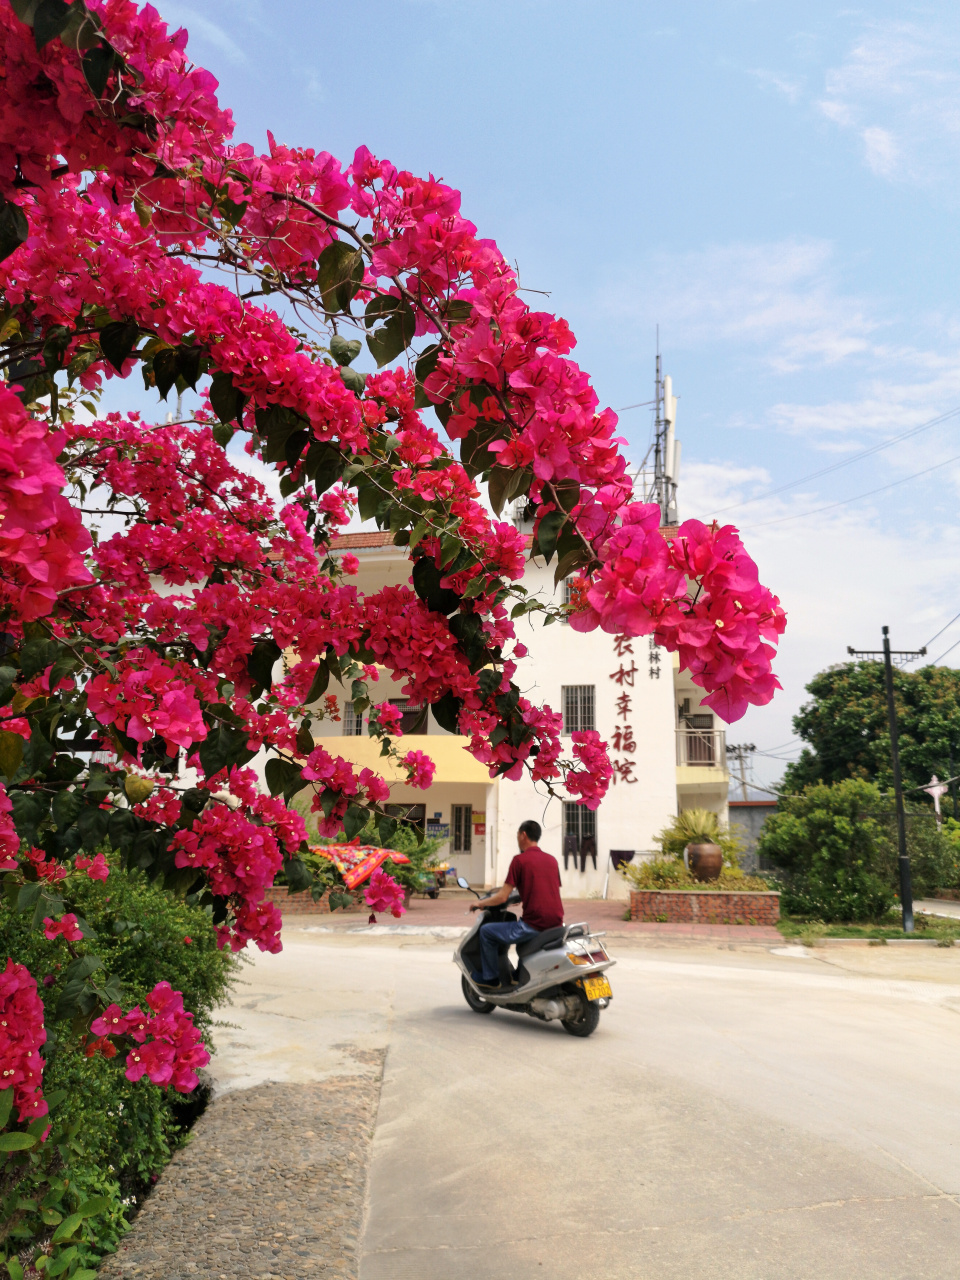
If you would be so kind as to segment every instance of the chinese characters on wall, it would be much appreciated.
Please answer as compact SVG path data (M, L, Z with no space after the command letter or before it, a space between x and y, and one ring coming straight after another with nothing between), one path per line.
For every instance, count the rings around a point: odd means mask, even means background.
M614 640L615 657L620 659L619 668L608 675L615 682L619 690L616 699L616 723L610 745L612 750L611 762L613 770L612 781L633 784L640 780L634 776L635 761L631 758L638 749L631 722L633 695L630 691L635 688L635 681L638 671L634 656L633 641L624 635L615 635ZM629 658L629 668L624 664Z

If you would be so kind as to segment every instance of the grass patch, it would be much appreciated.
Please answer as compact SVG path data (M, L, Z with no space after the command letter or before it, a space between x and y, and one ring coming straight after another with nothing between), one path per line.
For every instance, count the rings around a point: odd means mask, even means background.
M859 938L881 942L891 939L911 938L938 942L946 946L960 938L960 919L928 916L919 913L915 914L915 932L909 936L903 933L900 912L896 909L878 921L861 923L828 923L793 915L782 916L776 927L784 937L812 946L824 938Z

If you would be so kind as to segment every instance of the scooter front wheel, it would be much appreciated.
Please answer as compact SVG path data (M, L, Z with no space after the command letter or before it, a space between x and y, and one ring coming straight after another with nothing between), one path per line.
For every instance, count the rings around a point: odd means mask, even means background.
M600 1005L598 1000L591 1001L586 999L585 995L580 994L580 1011L577 1018L562 1020L562 1025L565 1031L574 1036L584 1038L592 1034L596 1029L599 1023L600 1013Z
M468 981L466 977L462 975L461 979L463 994L468 1005L474 1012L482 1014L490 1014L498 1007L491 1002L484 999L477 993Z

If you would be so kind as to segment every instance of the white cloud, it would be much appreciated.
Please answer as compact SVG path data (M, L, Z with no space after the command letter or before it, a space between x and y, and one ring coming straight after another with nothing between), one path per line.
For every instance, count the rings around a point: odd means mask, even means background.
M839 127L859 135L866 165L880 177L929 184L955 174L960 157L960 32L956 24L878 21L867 24L840 64L826 71L823 96L818 105L823 115Z
M772 243L713 246L692 253L654 255L627 280L602 292L601 306L622 323L659 321L674 347L724 341L762 349L761 359L778 372L790 372L809 365L833 364L872 351L872 336L880 325L867 301L841 291L832 245L825 241L791 239Z
M197 45L210 47L227 57L229 61L241 66L249 62L246 52L227 33L223 27L200 14L188 6L175 3L164 3L161 13L172 29L182 26L186 28L190 37L189 53L191 57L196 58L198 53Z
M803 687L818 670L847 659L846 645L879 649L882 624L890 625L895 647L909 648L923 644L957 612L956 565L960 547L960 531L952 521L941 526L925 525L922 518L905 527L886 527L872 504L864 504L805 520L751 530L744 513L744 543L760 569L761 581L778 594L789 618L774 667L784 688L767 707L751 709L742 721L728 728L729 742L752 741L762 748L787 742L793 735L791 720L807 697ZM755 469L692 462L686 469L681 494L681 516L709 518L713 510L743 498L763 475ZM784 763L757 758L756 781L767 784L781 776ZM791 512L793 502L789 495L764 502L764 518ZM944 650L953 636L943 637ZM736 521L736 512L723 518Z
M803 83L800 79L782 75L762 69L753 69L749 73L763 86L774 90L794 105L801 99L803 88Z

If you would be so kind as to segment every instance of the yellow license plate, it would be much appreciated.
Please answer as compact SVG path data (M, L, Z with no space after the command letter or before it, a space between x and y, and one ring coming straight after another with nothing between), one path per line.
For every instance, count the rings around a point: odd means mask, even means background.
M608 979L602 975L591 977L583 979L583 988L589 1001L605 997L612 997L612 991Z

